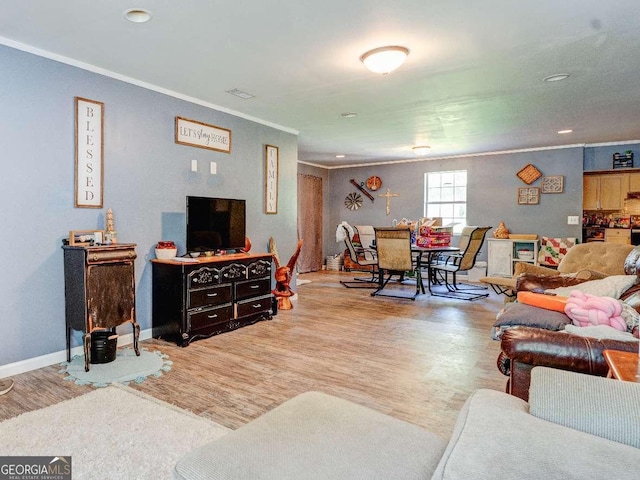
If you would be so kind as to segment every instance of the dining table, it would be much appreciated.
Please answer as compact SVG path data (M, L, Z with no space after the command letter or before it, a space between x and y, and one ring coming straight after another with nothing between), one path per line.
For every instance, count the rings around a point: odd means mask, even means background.
M422 279L422 269L427 268L427 288L430 294L432 294L431 285L432 287L432 276L431 267L435 258L439 255L445 253L449 254L460 253L460 248L446 245L439 246L421 247L416 245L412 245L411 248L412 253L416 255L416 272L417 276L416 289L416 296L420 293L426 293Z

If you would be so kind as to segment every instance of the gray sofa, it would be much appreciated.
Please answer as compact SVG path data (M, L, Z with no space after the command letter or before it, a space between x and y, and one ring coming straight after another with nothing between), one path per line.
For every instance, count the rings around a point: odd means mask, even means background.
M460 413L453 433L449 442L422 428L323 393L309 392L296 397L222 438L191 451L176 464L174 478L182 480L263 480L351 480L500 479L637 478L640 467L640 384L625 382L536 366L533 370L529 403L507 394L491 390L478 390L470 396Z

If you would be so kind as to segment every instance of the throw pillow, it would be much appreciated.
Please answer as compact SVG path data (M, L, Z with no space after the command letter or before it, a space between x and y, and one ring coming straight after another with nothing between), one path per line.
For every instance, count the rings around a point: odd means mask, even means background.
M564 329L565 326L571 323L571 319L563 313L520 303L510 303L498 314L492 330L492 336L494 340L500 340L502 333L505 329L520 326L534 327L556 331Z
M546 290L547 293L552 293L563 296L570 296L571 290L578 290L588 294L604 297L611 297L619 300L623 293L634 285L639 278L634 275L613 275L603 279L584 282L577 285Z

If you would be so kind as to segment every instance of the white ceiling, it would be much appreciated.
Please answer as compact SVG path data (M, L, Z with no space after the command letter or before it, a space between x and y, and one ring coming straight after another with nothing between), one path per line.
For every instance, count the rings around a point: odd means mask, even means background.
M420 143L432 146L432 157L565 145L624 141L640 139L640 0L257 0L97 0L4 0L0 9L0 42L31 51L38 49L150 85L299 132L299 160L325 166L348 165L415 158L410 148ZM368 72L358 59L366 50L385 45L402 45L411 51L406 63L391 75L381 76ZM124 19L123 12L131 7L148 9L154 17L147 24L133 24ZM558 73L570 73L569 79L551 84L542 78ZM246 101L224 92L236 88L256 96ZM357 112L356 118L341 118L344 112ZM572 134L558 135L560 129L574 129Z

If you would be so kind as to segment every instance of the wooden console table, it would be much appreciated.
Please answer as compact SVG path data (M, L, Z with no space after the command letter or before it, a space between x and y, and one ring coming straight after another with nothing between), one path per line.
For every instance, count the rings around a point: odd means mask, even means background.
M71 329L82 331L85 357L85 371L89 371L91 344L91 333L95 330L114 329L123 323L131 323L133 327L135 354L139 355L138 344L140 329L135 316L135 288L134 261L136 257L135 244L118 244L114 245L86 246L63 246L64 252L65 303L67 362L71 360Z
M275 312L275 302L271 292L272 272L272 255L267 253L248 254L240 253L211 257L199 257L194 261L182 262L175 260L152 260L152 307L153 337L173 340L180 346L185 347L194 340L233 330L260 320L271 319Z
M639 353L614 350L604 350L603 355L610 369L607 377L625 381L635 382L639 383L640 379L638 375L640 373L639 366Z

